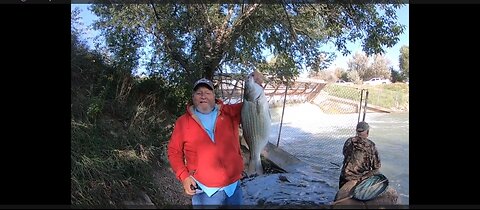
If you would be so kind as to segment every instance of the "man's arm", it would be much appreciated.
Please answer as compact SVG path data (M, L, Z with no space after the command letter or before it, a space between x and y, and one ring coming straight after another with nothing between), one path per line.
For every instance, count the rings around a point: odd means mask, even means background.
M381 162L379 156L378 150L377 150L375 145L373 142L373 163L372 165L373 169L378 171L381 167Z
M362 178L361 180L363 180L371 176L379 173L379 170L381 166L381 163L379 157L378 151L374 145L372 153L372 162L371 164L372 170L368 171Z
M352 142L350 137L349 140L348 138L344 144L342 151L344 158L345 160L346 158L349 154L348 150L349 151L350 150L349 147L350 149Z
M178 122L181 120L177 120L170 140L168 144L167 151L168 159L170 163L172 169L175 174L176 178L182 181L189 176L189 173L187 167L185 166L183 146L183 138L182 127L181 123Z

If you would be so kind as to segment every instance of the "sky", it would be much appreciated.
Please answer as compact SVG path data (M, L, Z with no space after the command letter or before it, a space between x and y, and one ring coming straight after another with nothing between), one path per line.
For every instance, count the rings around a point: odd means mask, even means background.
M404 33L399 36L399 42L391 48L386 48L385 51L386 51L385 56L390 62L390 64L395 70L399 70L399 65L398 60L400 53L400 48L404 45L409 46L409 5L407 4L397 11L397 19L401 24L406 26ZM71 4L71 10L77 7L81 9L80 17L85 29L86 33L83 38L85 38L90 47L93 47L93 37L97 36L99 33L93 30L90 25L97 17L88 10L89 4ZM348 60L352 58L355 53L362 51L361 44L362 42L358 41L354 43L350 42L347 43L347 47L351 52L351 54L344 56L339 52L334 49L332 44L326 46L327 51L335 51L337 56L336 60L331 64L330 69L335 69L336 67L340 67L347 70L347 64Z
M81 27L84 31L86 33L82 38L86 39L89 46L93 48L93 38L98 35L99 35L99 32L92 29L91 24L92 24L94 20L99 19L87 8L91 5L87 4L72 4L71 6L71 10L72 12L75 8L79 8L81 11L79 17L80 15L80 21L83 26Z
M397 19L401 25L405 25L404 33L399 36L399 42L391 48L385 48L386 53L385 54L386 58L390 61L391 66L393 66L397 71L399 68L399 64L398 60L400 53L400 48L404 45L409 46L409 5L407 4L400 8L397 12ZM361 42L359 41L355 43L348 42L347 47L352 53L344 57L340 52L336 52L337 56L336 60L332 64L330 68L341 67L344 69L347 69L347 61L357 52L362 51Z

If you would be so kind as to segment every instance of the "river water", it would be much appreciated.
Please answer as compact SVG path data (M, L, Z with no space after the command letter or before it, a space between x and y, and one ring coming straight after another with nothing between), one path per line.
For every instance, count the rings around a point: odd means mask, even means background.
M272 130L269 141L274 144L317 169L327 184L333 189L338 189L338 180L340 173L340 169L343 159L342 148L344 143L348 137L355 135L355 126L358 120L363 118L363 112L360 116L357 114L329 114L323 113L321 109L314 104L306 103L305 104L287 105L285 109L280 131L280 123L282 119L282 108L280 107L271 109L273 124ZM365 116L365 121L369 123L371 128L369 139L375 142L379 153L382 165L380 172L384 174L389 180L390 186L398 192L399 196L399 204L409 205L409 113L371 113L367 112Z

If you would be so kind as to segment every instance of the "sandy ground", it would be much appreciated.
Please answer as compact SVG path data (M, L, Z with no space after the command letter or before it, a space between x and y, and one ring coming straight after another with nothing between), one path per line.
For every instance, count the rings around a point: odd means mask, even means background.
M181 207L190 208L191 206L191 196L187 195L183 190L183 188L180 182L174 175L169 165L164 163L159 162L158 166L158 170L155 170L154 177L155 182L158 187L158 191L156 197L151 200L156 204L157 208L161 208L164 206L183 208Z
M307 206L311 207L324 205L329 203L333 198L335 191L318 176L320 175L308 169L301 169L293 173L269 173L253 177L246 178L242 180L242 187L245 207L251 206L262 207L278 207ZM191 208L191 197L185 194L180 183L175 177L169 166L165 164L161 164L159 168L154 174L156 183L158 187L158 192L156 196L151 199L157 208L173 207L176 208Z

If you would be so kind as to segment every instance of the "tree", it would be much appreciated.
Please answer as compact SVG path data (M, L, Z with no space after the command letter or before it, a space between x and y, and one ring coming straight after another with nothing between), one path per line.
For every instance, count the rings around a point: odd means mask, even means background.
M399 62L399 66L400 70L402 73L404 78L409 78L409 47L404 45L400 49Z
M396 21L395 9L400 8L403 4L323 4L292 3L283 4L157 4L93 4L91 9L100 19L94 24L95 28L101 30L109 46L124 68L136 68L142 47L151 46L151 58L147 65L149 73L166 77L175 87L186 86L188 89L197 78L203 76L211 79L215 72L235 71L244 73L252 71L258 64L266 62L265 50L269 51L275 56L279 56L284 60L282 69L293 71L288 76L298 76L298 70L305 66L313 71L325 68L333 59L333 53L320 50L323 45L329 42L334 43L337 49L346 55L350 53L346 46L347 41L361 40L363 49L368 55L383 52L384 47L390 47L397 43L405 27ZM284 77L284 72L278 77Z
M391 75L391 73L389 67L390 63L389 61L384 55L380 54L377 54L373 56L373 61L370 67L370 71L372 75L372 77L371 78L376 77L380 77L386 79L390 79ZM364 78L366 79L370 79L370 78Z
M402 82L406 80L404 79L406 79L402 73L397 70L394 70L392 66L390 69L391 74L392 82Z
M344 79L342 80L348 81L347 78L344 78L344 75L346 75L346 70L345 70L341 67L336 67L334 70L335 78L336 76L335 81L339 79Z
M387 79L391 79L391 72L389 67L390 61L382 54L377 54L370 57L363 52L357 52L352 57L347 63L348 65L348 71L350 72L354 71L357 74L351 74L350 80L360 82L357 80L365 81L375 77L379 77ZM370 62L370 58L373 58L372 62Z
M369 72L369 60L367 56L364 52L356 52L352 57L347 63L348 67L348 71L356 71L361 80L365 80L371 77L371 75Z
M357 71L348 71L347 73L347 77L349 80L350 81L354 82L356 84L362 84L362 80L361 80L360 76L359 76Z

